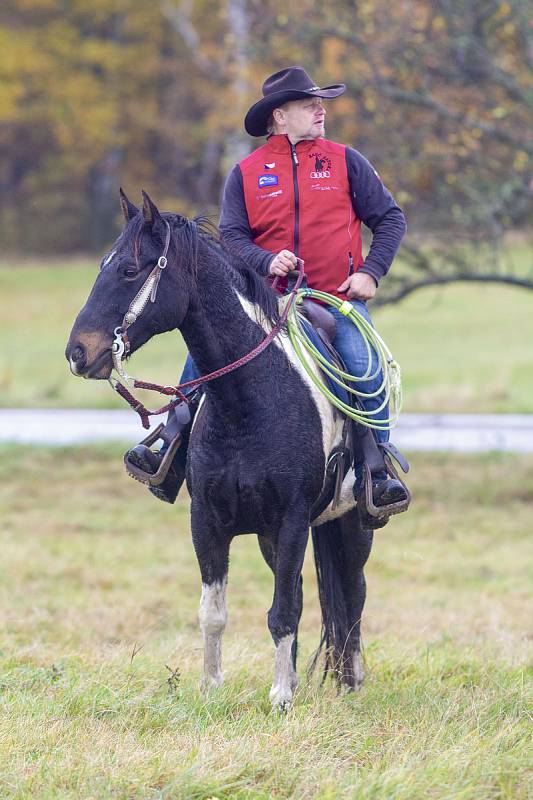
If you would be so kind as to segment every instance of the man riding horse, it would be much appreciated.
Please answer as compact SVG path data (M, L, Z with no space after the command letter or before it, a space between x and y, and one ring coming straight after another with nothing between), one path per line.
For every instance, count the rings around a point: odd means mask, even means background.
M222 203L220 229L224 241L261 275L277 277L283 289L289 273L304 263L308 286L347 300L370 322L366 301L372 300L398 249L406 229L405 216L369 161L353 148L324 139L326 111L322 100L334 98L345 92L345 84L320 88L300 66L286 68L265 79L262 98L249 109L244 124L251 137L267 137L267 142L233 168L226 181ZM162 433L163 447L157 452L141 443L125 454L127 472L147 484L158 498L173 503L184 478L185 453L191 421L190 407L183 403L171 415ZM358 383L358 389L367 395L361 401L364 412L375 412L376 419L388 419L388 405L383 403L383 392L375 394L382 384L382 375L369 368L367 346L358 328L340 311L333 309L337 329L333 344L350 375L373 377ZM357 483L361 481L361 463L365 459L371 466L373 504L382 510L381 525L388 517L385 510L409 502L403 483L388 475L376 443L388 442L390 432L382 427L373 435L368 428L357 437L361 452L355 459ZM372 231L372 242L366 258L362 257L361 221ZM188 357L180 383L199 376L192 360Z

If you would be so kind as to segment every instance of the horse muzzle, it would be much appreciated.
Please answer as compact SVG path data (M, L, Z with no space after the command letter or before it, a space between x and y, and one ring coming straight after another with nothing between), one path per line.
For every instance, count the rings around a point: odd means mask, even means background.
M109 378L113 367L111 349L111 342L107 338L94 333L80 334L69 342L65 354L73 375L90 379L103 380Z

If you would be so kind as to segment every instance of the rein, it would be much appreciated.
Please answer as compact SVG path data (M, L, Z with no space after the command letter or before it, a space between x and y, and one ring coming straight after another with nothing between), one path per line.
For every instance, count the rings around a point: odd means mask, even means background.
M164 395L177 396L172 401L158 409L150 411L119 381L112 378L108 379L111 386L139 415L144 429L150 428L149 417L162 414L170 410L182 402L190 402L183 390L191 390L222 376L226 375L249 363L264 351L279 334L286 324L289 313L304 278L304 271L299 271L293 287L288 296L280 318L263 340L250 352L238 359L208 374L176 386L165 386L132 378L124 370L122 364L122 356L130 353L130 345L127 335L127 328L136 321L146 306L148 301L155 302L161 273L167 264L167 255L170 239L170 228L165 219L167 226L167 233L164 251L155 268L150 274L131 304L123 319L122 325L116 328L114 332L115 338L112 349L113 364L118 374L124 379L133 383L133 387L155 391Z

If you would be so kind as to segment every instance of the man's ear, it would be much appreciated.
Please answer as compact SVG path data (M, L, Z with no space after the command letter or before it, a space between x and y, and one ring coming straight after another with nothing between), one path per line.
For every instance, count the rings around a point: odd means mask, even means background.
M123 213L126 221L132 220L132 217L138 214L138 210L136 206L129 201L121 186L119 190L120 196L120 201Z

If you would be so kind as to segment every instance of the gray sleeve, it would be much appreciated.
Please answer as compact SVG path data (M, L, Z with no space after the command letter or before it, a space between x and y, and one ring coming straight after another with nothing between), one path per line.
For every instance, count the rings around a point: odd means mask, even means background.
M354 149L346 147L346 157L352 204L357 216L372 232L372 242L364 263L358 271L371 275L378 285L381 278L387 273L396 254L406 230L405 216L390 192L384 185L376 171L367 159Z
M229 174L224 187L221 208L221 213L219 227L223 241L229 248L238 254L261 275L268 275L268 268L275 254L254 244L245 203L242 175L239 165L237 163Z

